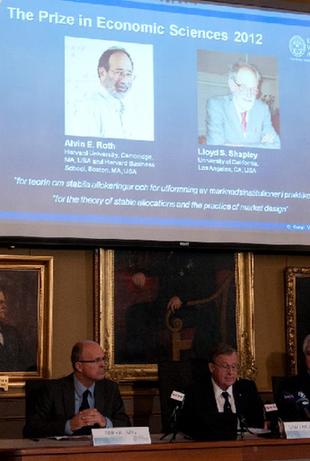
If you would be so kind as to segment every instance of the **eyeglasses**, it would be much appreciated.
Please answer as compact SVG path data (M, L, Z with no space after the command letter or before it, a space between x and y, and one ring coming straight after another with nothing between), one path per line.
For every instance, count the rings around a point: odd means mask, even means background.
M102 362L104 363L106 362L106 358L104 357L97 357L96 359L90 360L78 360L78 362L83 363L91 363L98 364Z
M219 364L215 362L213 362L215 366L216 366L221 369L227 371L238 372L240 369L240 365L238 364L231 364L233 365L225 364Z
M256 95L258 92L258 88L256 87L249 87L245 85L234 80L234 82L237 87L239 92L244 94L248 95L248 94L252 96Z
M134 78L134 74L130 71L118 70L111 70L110 68L109 72L111 72L114 77L118 79L122 78L130 80Z

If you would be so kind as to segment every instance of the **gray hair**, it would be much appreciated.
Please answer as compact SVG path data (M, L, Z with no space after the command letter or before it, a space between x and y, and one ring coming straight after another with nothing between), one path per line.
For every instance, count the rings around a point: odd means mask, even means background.
M228 344L224 343L218 343L210 352L210 360L213 364L215 362L216 358L220 355L230 355L237 352L236 348Z
M229 71L228 78L231 79L236 82L237 80L237 76L238 72L242 69L246 69L252 71L256 78L258 83L259 83L261 79L261 75L257 68L253 65L248 63L242 62L238 62L234 64L233 64Z

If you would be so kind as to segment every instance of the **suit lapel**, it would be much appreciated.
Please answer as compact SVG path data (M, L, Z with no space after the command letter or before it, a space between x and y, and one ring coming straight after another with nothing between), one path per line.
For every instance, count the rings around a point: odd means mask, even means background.
M228 115L229 113L228 119L230 126L230 132L231 130L233 134L237 133L238 138L242 139L244 135L243 130L242 132L241 122L232 98L231 96L228 102Z
M238 379L234 384L233 387L233 392L236 408L237 415L238 414L243 414L244 412L243 403L244 405L244 400L240 386L240 383Z
M105 386L105 382L103 381L98 381L95 385L95 389L94 393L95 397L95 405L99 412L103 414L104 414L104 404Z
M70 418L75 414L75 397L74 384L73 375L70 375L63 383L63 403L65 411L65 415L67 415L69 419Z
M202 389L201 391L203 395L209 396L211 397L207 400L207 404L209 408L210 412L212 412L213 413L218 411L217 406L215 395L211 378L211 376L207 381L206 389Z

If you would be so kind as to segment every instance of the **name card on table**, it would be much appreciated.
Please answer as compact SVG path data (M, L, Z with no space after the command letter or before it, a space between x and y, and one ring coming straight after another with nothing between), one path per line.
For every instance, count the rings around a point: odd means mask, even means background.
M309 438L310 438L310 421L298 421L296 422L283 422L284 429L286 436L287 439Z
M112 444L150 444L151 440L149 431L149 427L124 427L122 428L116 428L92 429L92 435L93 445L96 446Z

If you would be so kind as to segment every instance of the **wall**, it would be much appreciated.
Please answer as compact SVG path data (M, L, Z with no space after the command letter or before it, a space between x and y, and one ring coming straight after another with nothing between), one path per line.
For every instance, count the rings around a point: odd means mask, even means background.
M285 324L285 268L291 266L310 267L310 254L299 255L295 254L285 255L275 255L259 254L255 255L254 274L255 319L256 349L256 363L258 368L257 383L260 390L263 391L271 390L271 376L285 374L286 370L286 358L285 353L286 347Z
M53 256L54 260L53 320L52 333L52 377L60 377L71 372L70 356L72 345L79 339L94 337L94 250L75 250L35 249L31 250L23 249L0 248L0 255L12 254L11 255ZM137 385L123 384L121 388L127 411L135 425L150 425L152 432L160 432L160 412L157 383L146 383ZM24 399L23 392L19 392L16 398L7 398L4 391L0 391L0 438L21 437L24 420Z
M94 285L93 281L94 265L94 252L90 249L71 249L67 250L47 249L35 249L31 250L0 248L0 254L20 254L54 256L54 295L52 341L52 377L59 377L71 371L69 359L72 344L81 338L93 338L94 309ZM256 254L254 260L254 268L255 328L256 338L255 342L257 373L257 385L263 395L269 395L271 390L271 376L285 374L285 300L284 271L287 266L310 266L310 255ZM150 425L152 432L160 432L160 410L157 382L133 383L121 384L126 407L135 425ZM17 398L7 399L4 392L0 390L0 437L20 437L24 414L24 403L22 392Z

